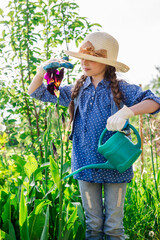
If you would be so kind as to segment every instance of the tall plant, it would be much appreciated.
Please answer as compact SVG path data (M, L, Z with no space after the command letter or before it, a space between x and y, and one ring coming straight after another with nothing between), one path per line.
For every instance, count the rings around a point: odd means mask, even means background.
M85 17L80 17L78 13L78 6L74 1L50 0L9 0L6 13L0 8L2 36L0 40L0 57L2 63L0 67L1 75L0 80L0 114L3 118L3 122L6 126L7 139L6 148L0 157L3 176L4 181L0 185L0 189L3 201L0 201L2 209L2 229L3 235L17 237L35 239L37 233L39 238L46 239L57 239L59 234L59 239L70 239L74 236L79 236L79 240L83 238L84 230L82 226L84 224L83 211L79 202L78 193L77 186L71 182L68 188L64 189L64 182L60 187L56 180L62 178L62 170L66 171L70 165L70 147L68 141L64 144L65 150L64 163L62 162L61 172L59 177L59 163L53 160L53 149L49 147L53 143L47 128L47 120L49 113L49 107L53 113L55 106L42 103L33 99L27 94L28 86L31 82L36 72L37 65L50 58L53 52L55 56L63 55L62 49L70 49L73 43L76 47L90 30L100 25L89 23ZM59 111L62 111L67 121L68 115L66 108L59 106ZM74 78L70 81L71 69L66 74L65 82L73 82ZM43 141L43 137L45 130L47 134L47 148ZM81 224L75 221L79 213ZM61 144L57 136L56 141L57 147ZM52 207L46 209L46 205L52 203ZM20 229L18 231L17 222L19 222ZM52 128L56 128L55 121ZM50 171L45 170L50 166ZM79 207L75 209L74 204ZM74 197L73 192L77 193ZM69 201L72 199L73 204ZM13 212L11 215L11 208Z
M1 81L0 109L5 109L7 116L1 113L5 118L8 133L15 143L18 141L21 148L28 154L32 151L42 164L44 161L44 148L42 144L42 137L47 125L47 119L48 109L47 104L43 104L32 99L27 95L28 86L36 72L36 67L42 62L50 58L53 53L60 55L62 54L62 47L68 50L73 43L77 45L90 30L98 25L94 24L90 24L85 17L80 17L78 14L78 6L74 1L50 0L41 0L37 1L33 0L10 0L7 7L8 12L7 13L0 10L2 20L1 23L2 29L1 47L3 50L3 54L1 53L1 59L3 63L1 66L1 70L2 74ZM8 124L10 120L12 124Z

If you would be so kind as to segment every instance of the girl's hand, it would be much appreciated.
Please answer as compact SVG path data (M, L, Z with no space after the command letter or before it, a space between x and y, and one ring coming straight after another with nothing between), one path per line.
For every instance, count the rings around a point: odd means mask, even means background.
M38 68L37 66L37 74L43 78L45 73L46 73L46 70L44 70L44 67L53 62L56 60L58 60L53 58L51 59L50 59L41 64Z
M124 107L117 112L115 114L108 118L106 128L110 131L118 131L122 130L126 122L126 120L133 116L134 116L134 114L132 110L126 106L124 104Z
M59 59L51 58L50 60L46 61L40 65L37 69L37 73L34 78L30 85L28 90L28 94L32 94L37 88L41 86L43 81L44 75L45 73L49 71L49 72L53 72L52 70L59 68L73 68L73 63L72 65L69 61L68 63L68 57L66 57ZM62 74L56 77L60 77L60 79L58 78L59 81L62 78Z
M63 57L65 58L57 59L53 58L41 64L37 69L37 74L42 77L43 77L45 73L46 73L48 69L53 69L62 68L60 67L71 69L73 68L73 63L72 65L69 61L68 63L68 59L67 57Z

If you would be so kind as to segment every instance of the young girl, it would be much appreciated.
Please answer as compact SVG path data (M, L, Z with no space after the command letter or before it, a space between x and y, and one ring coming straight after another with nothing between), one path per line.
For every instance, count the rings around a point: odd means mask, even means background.
M84 73L78 81L73 85L60 86L60 104L64 106L69 106L69 110L73 127L70 139L72 139L73 148L72 149L72 172L86 165L106 162L106 160L97 150L99 137L106 126L108 130L104 140L108 139L118 130L122 129L127 119L135 115L147 113L157 113L160 109L160 99L149 90L143 92L139 86L129 84L122 80L117 80L116 71L126 72L130 69L124 64L117 61L118 49L118 42L113 37L106 33L102 32L96 32L88 35L85 39L80 48L79 52L75 52L65 51L69 55L81 59L81 66ZM102 169L89 169L82 171L74 176L78 180L84 209L86 217L86 239L99 240L103 240L106 235L108 240L125 239L123 223L123 211L126 189L126 185L133 177L133 171L131 167L123 173L120 173L116 170ZM43 82L44 71L43 66L55 61L51 59L50 61L43 64L38 68L37 73L30 86L28 93L33 97L42 101L56 103L56 97L49 92ZM104 203L102 200L102 186L104 189Z

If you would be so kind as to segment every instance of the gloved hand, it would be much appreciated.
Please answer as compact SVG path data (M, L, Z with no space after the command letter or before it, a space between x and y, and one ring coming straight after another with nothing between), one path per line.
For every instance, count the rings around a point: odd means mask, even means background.
M37 69L37 74L41 76L42 77L43 77L45 73L46 73L48 69L56 69L61 67L71 69L73 68L73 63L72 65L69 61L68 63L68 59L67 57L63 57L65 58L57 59L53 58L41 64Z
M126 122L126 120L133 116L134 116L134 115L133 111L126 106L124 104L124 107L117 112L115 114L108 118L106 128L110 131L118 131L122 130Z

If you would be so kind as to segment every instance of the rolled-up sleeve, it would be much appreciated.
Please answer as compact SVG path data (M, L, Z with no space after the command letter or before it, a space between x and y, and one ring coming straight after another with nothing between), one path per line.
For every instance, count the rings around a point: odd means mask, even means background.
M47 89L44 83L39 87L30 95L31 97L39 100L45 102L50 102L55 103L57 102L57 98L56 96L51 94ZM67 85L63 86L60 86L59 88L60 92L60 96L59 101L60 105L68 107L71 100L71 90L73 86L74 85Z
M129 84L123 81L120 81L119 86L121 93L122 91L123 96L123 100L125 105L127 105L129 107L134 105L138 103L148 99L153 100L159 104L160 104L160 98L154 94L151 90L142 91L141 87L138 86L133 84ZM151 114L155 114L159 112L160 112L160 106L159 109L156 111Z

